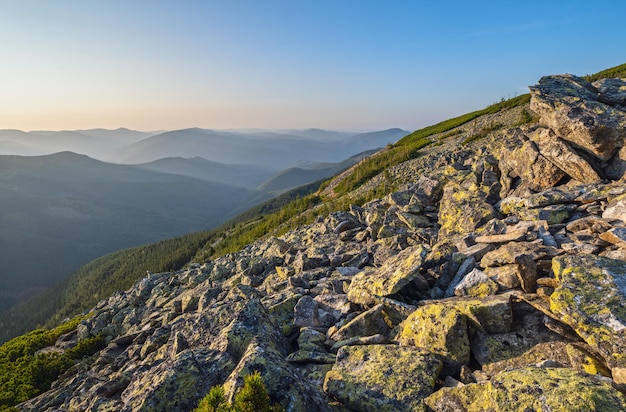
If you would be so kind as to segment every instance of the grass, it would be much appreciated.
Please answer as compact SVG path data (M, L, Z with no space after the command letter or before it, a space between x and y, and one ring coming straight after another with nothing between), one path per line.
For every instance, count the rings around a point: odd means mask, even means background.
M626 63L619 65L599 72L591 75L588 75L584 77L587 81L592 82L604 78L616 78L614 77L626 78Z

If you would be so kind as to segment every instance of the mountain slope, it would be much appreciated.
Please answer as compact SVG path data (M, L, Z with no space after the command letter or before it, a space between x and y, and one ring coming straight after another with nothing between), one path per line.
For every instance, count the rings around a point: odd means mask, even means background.
M202 180L222 183L229 185L253 189L270 176L272 172L264 168L243 164L237 165L214 162L205 159L201 157L186 158L179 158L169 157L153 161L153 162L135 165L138 168L159 172L186 176Z
M0 278L4 299L1 307L6 308L15 299L29 295L60 280L73 270L97 257L120 248L143 244L204 228L208 229L224 221L257 194L248 190L173 174L158 173L133 167L108 164L68 152L39 157L0 156L0 226L4 235L0 239L0 259L3 263Z
M280 192L315 181L329 178L341 171L351 166L366 157L377 151L371 150L360 153L338 163L327 163L311 164L301 167L293 167L280 172L258 186L257 189L263 192Z
M48 411L71 408L192 410L213 385L222 385L232 395L248 372L259 370L272 400L287 410L451 410L568 409L577 410L624 410L626 377L624 311L626 266L624 184L626 153L621 150L626 139L625 80L589 84L573 75L543 77L531 91L530 103L518 102L500 111L491 110L425 136L432 142L406 161L406 153L389 150L381 155L390 166L346 193L333 190L331 202L319 192L294 201L275 212L242 220L209 240L214 257L182 270L145 276L127 290L100 301L73 334L54 340L46 350L59 352L40 362L44 368L83 343L99 336L107 347L95 347L77 368L67 369L50 390L21 405L19 409ZM229 239L246 232L259 239L229 253ZM24 362L39 347L25 349ZM414 150L414 141L397 144Z

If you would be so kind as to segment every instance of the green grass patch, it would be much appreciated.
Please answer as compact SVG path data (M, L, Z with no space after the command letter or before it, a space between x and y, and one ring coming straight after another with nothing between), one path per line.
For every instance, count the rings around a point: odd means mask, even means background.
M605 78L626 78L626 63L619 65L599 72L591 75L588 75L584 77L587 81L591 82Z
M46 353L36 353L41 349L54 344L59 337L74 330L85 317L77 317L50 330L38 329L13 339L0 346L0 410L10 410L12 406L32 398L49 389L53 381L57 378L77 361L96 352L104 346L104 339L102 335L82 340L74 347L63 353L52 352Z

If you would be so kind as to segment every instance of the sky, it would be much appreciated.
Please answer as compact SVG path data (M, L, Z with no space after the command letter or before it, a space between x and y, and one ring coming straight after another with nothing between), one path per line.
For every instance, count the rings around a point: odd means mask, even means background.
M0 129L43 130L65 130L124 127L139 130L169 130L196 127L219 129L263 128L270 129L313 128L362 131L398 127L411 131L525 92L544 75L560 73L589 74L626 62L626 2L619 0L570 1L552 0L503 1L333 0L170 0L81 0L0 0Z

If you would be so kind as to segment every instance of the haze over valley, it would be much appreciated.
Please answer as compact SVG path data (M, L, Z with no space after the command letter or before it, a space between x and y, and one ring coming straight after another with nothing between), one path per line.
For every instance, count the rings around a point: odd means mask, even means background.
M139 132L126 129L24 132L16 130L0 130L0 260L3 266L0 271L1 309L6 309L17 301L22 300L63 279L80 266L104 254L125 248L212 228L251 207L294 187L329 177L350 166L375 149L396 141L408 133L400 128L361 134L310 129L283 131L217 131L194 128L167 132Z

